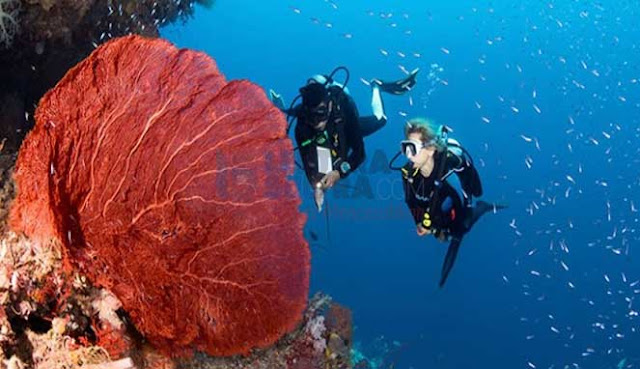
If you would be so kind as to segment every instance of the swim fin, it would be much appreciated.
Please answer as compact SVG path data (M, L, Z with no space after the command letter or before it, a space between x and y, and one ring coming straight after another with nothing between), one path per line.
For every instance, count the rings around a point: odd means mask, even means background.
M444 285L452 269L456 259L460 246L462 239L457 237L453 238L449 245L445 259L443 263L441 274L441 278L439 283L439 287L442 288Z
M376 79L372 80L371 83L377 84L381 91L395 95L401 95L411 90L415 86L416 82L416 76L419 71L419 68L415 68L406 78L399 80L390 82L386 82Z
M464 225L468 232L478 220L481 217L485 214L490 211L496 212L507 207L507 205L490 203L480 200L470 209L471 213L469 217L465 220Z

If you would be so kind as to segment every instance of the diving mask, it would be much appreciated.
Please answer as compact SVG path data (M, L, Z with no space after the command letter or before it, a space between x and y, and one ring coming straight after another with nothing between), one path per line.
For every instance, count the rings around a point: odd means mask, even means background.
M401 141L401 151L404 155L408 157L412 157L418 154L421 149L430 147L437 144L437 139L435 138L424 143L418 140L413 139L409 139Z
M401 141L401 151L404 155L408 157L412 157L416 155L421 149L425 147L425 145L420 141L412 139L409 139Z

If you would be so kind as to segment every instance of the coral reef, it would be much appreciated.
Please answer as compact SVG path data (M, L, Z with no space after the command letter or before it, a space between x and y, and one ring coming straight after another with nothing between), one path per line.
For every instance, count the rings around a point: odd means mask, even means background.
M194 348L214 355L231 355L270 345L297 325L307 302L310 252L303 236L304 216L297 210L300 202L294 183L287 178L293 167L292 145L285 132L286 122L282 114L269 102L261 88L246 81L226 82L211 58L202 53L178 49L164 40L128 36L106 43L70 71L40 102L36 115L36 126L24 141L17 160L15 176L18 193L10 213L12 230L23 232L38 244L53 239L61 245L69 274L77 268L99 287L107 288L117 296L136 327L155 346L172 355L189 354Z
M350 342L352 337L339 336L339 330L327 323L327 315L334 304L329 296L318 293L310 300L302 324L294 331L287 335L272 347L265 350L257 350L247 357L215 358L199 355L191 360L180 360L176 362L176 369L348 369L352 368L348 345L338 345L337 342ZM350 327L347 331L351 332Z
M42 245L41 253L50 256L44 258L32 251L35 246L32 241L8 232L1 237L0 251L7 257L0 258L0 281L2 303L0 311L0 368L69 369L301 369L350 369L348 345L335 345L336 342L349 343L353 338L339 335L353 330L344 325L349 319L336 319L331 317L338 310L342 316L350 316L348 310L333 303L327 295L317 294L311 299L298 327L269 348L253 350L249 356L240 356L216 358L200 353L191 358L172 359L145 345L142 338L134 332L130 322L123 313L118 299L107 291L91 285L87 278L77 273L70 275L65 274L61 259L56 251L55 242ZM120 333L112 343L101 340L91 333L97 327L109 328ZM52 309L51 304L66 288L71 290L65 299L66 303ZM113 355L113 342L125 346L119 359ZM46 299L37 298L47 289L57 291ZM332 325L332 321L342 321L337 327ZM11 319L4 315L5 311L11 312ZM5 207L7 203L0 203L0 207ZM27 280L29 276L34 276L33 280Z
M160 26L177 21L186 21L194 11L194 4L211 5L211 1L195 0L6 0L2 0L4 15L0 19L7 28L4 37L0 39L0 139L7 138L6 149L16 152L25 134L34 125L33 114L37 103L47 90L54 86L71 67L85 58L96 47L110 39L130 34L139 34L157 38ZM11 43L11 49L5 48L7 42ZM16 16L17 5L21 9Z
M110 325L117 327L111 330L122 333L116 342L121 346L128 341L125 324L116 312L121 304L108 291L90 286L84 275L64 273L60 245L53 240L35 242L7 230L6 217L9 202L14 195L13 182L9 175L15 159L14 155L0 155L0 232L0 368L26 368L49 369L90 367L89 364L107 364L111 362L108 342L98 340L93 329ZM104 367L104 369L116 369L116 367Z

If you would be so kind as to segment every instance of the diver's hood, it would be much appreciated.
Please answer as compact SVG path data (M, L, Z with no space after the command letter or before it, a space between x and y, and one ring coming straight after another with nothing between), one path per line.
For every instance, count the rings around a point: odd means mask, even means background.
M324 84L313 82L299 89L302 97L302 104L306 109L310 109L314 108L324 101L328 100L328 92Z

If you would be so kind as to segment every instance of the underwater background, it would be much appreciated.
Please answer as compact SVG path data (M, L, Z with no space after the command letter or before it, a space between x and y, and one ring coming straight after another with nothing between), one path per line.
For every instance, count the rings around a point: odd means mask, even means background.
M312 74L327 74L341 64L351 71L348 87L362 115L370 114L371 91L360 79L397 79L415 68L420 68L417 87L407 96L383 96L389 123L379 133L366 139L367 160L348 180L328 194L328 214L318 214L301 171L294 173L303 201L302 210L309 215L305 233L312 246L311 293L322 290L354 311L356 348L384 368L631 368L640 365L640 343L636 300L640 292L640 264L636 258L638 241L639 136L640 78L637 22L640 6L636 2L558 1L363 1L290 0L286 1L220 0L211 8L198 8L190 21L162 28L161 35L180 47L201 50L212 56L228 79L247 79L283 94L287 105ZM484 200L508 203L509 209L485 216L466 237L447 285L441 290L436 286L446 246L432 238L419 238L403 199L400 176L386 167L399 148L406 120L419 115L454 128L452 135L471 152L483 180Z

